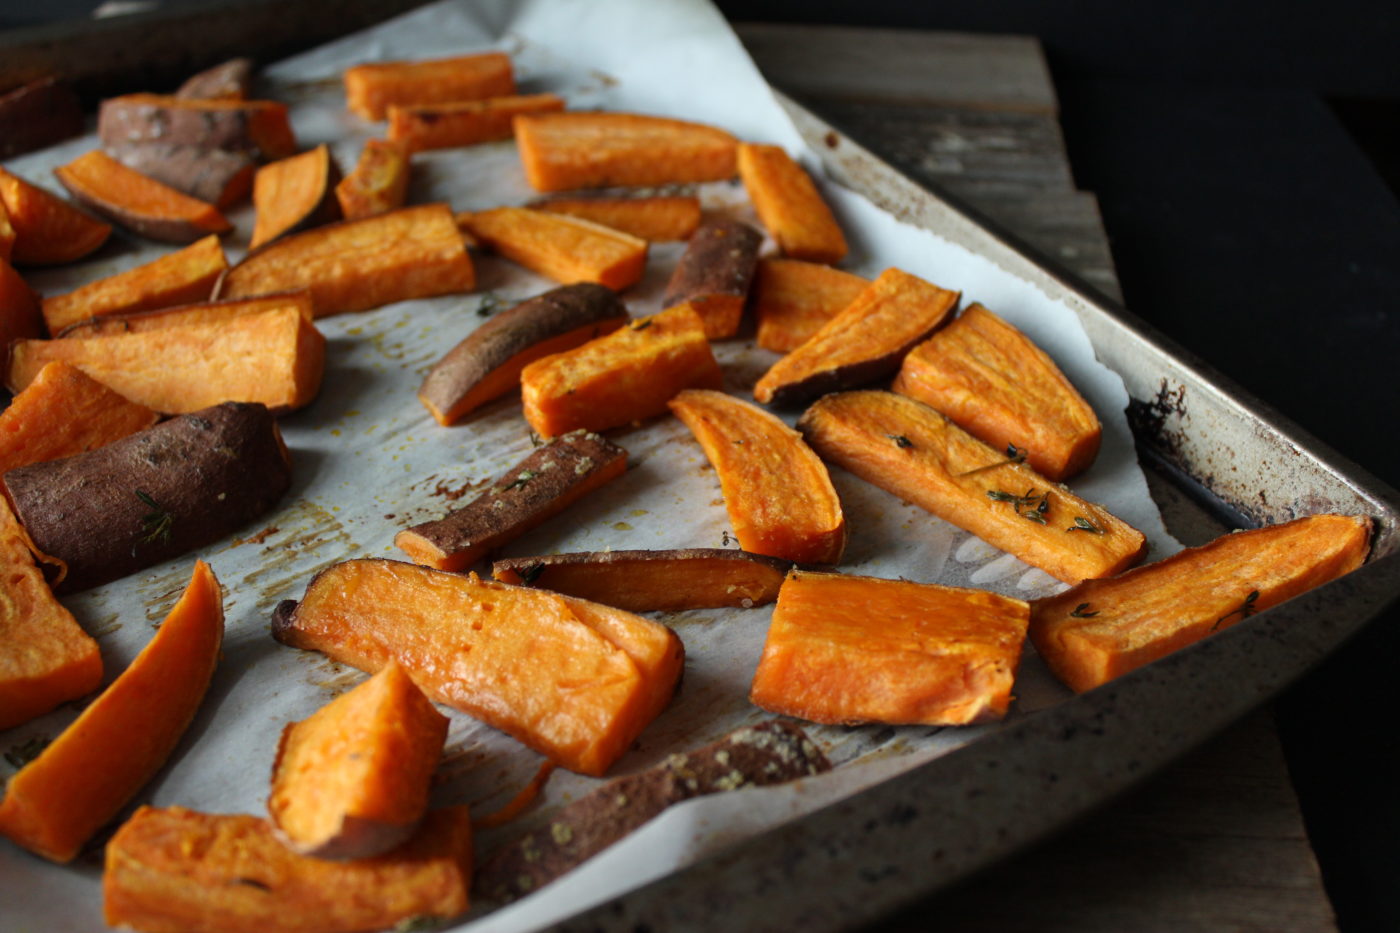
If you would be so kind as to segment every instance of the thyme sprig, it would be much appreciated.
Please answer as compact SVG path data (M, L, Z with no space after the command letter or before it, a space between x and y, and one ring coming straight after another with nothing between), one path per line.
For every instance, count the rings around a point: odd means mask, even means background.
M529 482L535 478L537 474L533 471L529 470L522 470L518 475L516 479L502 488L502 492L525 486Z
M1099 610L1091 610L1089 602L1084 602L1077 605L1069 614L1071 618L1089 618L1099 614Z
M973 475L989 470L1008 465L1024 463L1028 455L1028 450L1009 443L1004 453L1006 458L957 474L957 478Z
M1017 515L1041 525L1047 524L1045 516L1049 509L1048 490L1036 495L1034 488L1030 488L1024 495L1017 495L1000 490L990 490L986 492L987 497L995 501L1010 503Z
M1260 595L1259 590L1252 590L1245 598L1240 606L1217 619L1211 629L1213 633L1223 622L1235 615L1239 615L1241 621L1258 611L1256 603Z
M887 434L886 437L892 440L896 446L902 449L910 448L914 446L912 441L905 436L897 434Z
M137 489L134 494L148 507L153 510L142 517L142 535L138 540L142 543L151 543L158 540L162 544L169 543L174 518L172 514L157 503L152 496L142 490Z
M1099 535L1104 535L1106 530L1091 520L1082 516L1076 516L1074 520L1074 524L1066 528L1066 532L1081 531Z

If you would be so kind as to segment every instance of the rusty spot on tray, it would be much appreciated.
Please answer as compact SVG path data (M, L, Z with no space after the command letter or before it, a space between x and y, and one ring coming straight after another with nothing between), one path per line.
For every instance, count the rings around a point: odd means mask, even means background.
M838 134L834 131L828 131L824 137L824 141L827 147L834 149L838 147L840 140Z
M1182 448L1185 437L1182 432L1167 430L1168 421L1174 417L1179 420L1186 417L1187 411L1185 399L1186 389L1184 383L1172 388L1165 377L1161 381L1156 397L1149 401L1131 399L1128 408L1128 418L1134 435L1141 441L1170 454L1175 454Z
M475 488L479 483L468 480L465 484L454 487L445 482L438 482L430 494L452 501L459 499Z

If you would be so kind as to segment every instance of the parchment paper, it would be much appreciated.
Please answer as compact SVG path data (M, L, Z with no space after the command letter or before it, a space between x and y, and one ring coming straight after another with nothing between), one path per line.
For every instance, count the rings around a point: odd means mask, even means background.
M299 597L315 571L352 556L402 557L390 544L397 529L444 513L525 456L532 447L517 395L498 401L461 427L439 428L414 397L425 370L492 311L555 285L494 257L480 257L474 295L408 302L318 322L329 339L327 374L316 403L282 421L295 463L294 489L266 521L203 552L226 587L225 653L205 703L169 766L140 795L139 802L225 812L262 813L276 740L284 723L303 718L364 675L272 641L267 621L278 600ZM383 130L345 112L340 72L355 62L435 57L498 48L513 54L523 93L554 91L572 106L662 114L723 126L744 139L781 143L815 172L818 167L721 16L704 2L460 1L434 5L271 67L261 93L290 102L300 144L330 143L343 168L352 167L364 139ZM559 882L508 908L475 905L467 929L530 930L655 878L735 840L801 815L964 743L992 728L811 727L810 732L839 766L833 773L780 788L741 791L682 804ZM896 221L850 191L820 181L853 246L844 268L870 277L894 265L980 301L1024 330L1054 357L1105 422L1103 448L1095 467L1069 485L1144 531L1157 558L1177 549L1150 500L1123 413L1128 399L1117 376L1099 365L1072 311L957 245ZM621 479L505 549L515 555L579 550L734 546L715 476L684 425L670 418L614 433L633 465ZM832 470L851 533L842 571L986 588L1029 599L1062 588L1051 577L839 470ZM771 615L770 608L666 614L688 649L682 690L611 774L629 773L769 715L747 703L747 692ZM7 932L101 930L99 839L73 866L56 867L0 844L0 917ZM109 681L138 652L185 585L195 554L65 601L102 646ZM455 712L435 803L469 802L482 813L497 809L530 779L541 759L511 739ZM511 142L415 156L411 201L448 201L459 211L531 200ZM49 295L151 260L169 248L123 236L83 266L34 274L30 284ZM537 808L511 826L479 835L480 853L530 828L601 782L557 770ZM730 392L747 399L752 383L777 357L754 346L751 333L715 345ZM645 281L623 295L634 317L655 312L681 244L653 247ZM1012 716L1021 716L1068 696L1027 648ZM49 171L98 145L90 136L9 163L12 171L57 191ZM756 221L736 181L698 186L706 211ZM4 748L58 733L76 713L68 707L0 736ZM252 209L243 207L225 247L235 260L251 233Z

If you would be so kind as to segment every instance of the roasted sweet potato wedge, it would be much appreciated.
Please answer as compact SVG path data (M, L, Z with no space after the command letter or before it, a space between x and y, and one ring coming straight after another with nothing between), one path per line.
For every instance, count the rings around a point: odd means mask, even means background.
M243 298L298 289L310 289L317 317L366 310L398 301L470 291L475 285L474 270L450 211L444 204L409 207L370 217L328 225L283 238L249 255L225 274L213 297L224 299Z
M1077 692L1091 689L1360 567L1367 556L1371 522L1367 517L1324 514L1228 535L1110 579L1088 580L1062 593L1033 602L1030 634L1034 645L1057 677Z
M123 145L108 145L103 151L126 166L178 191L225 211L246 200L250 192L257 162L254 156L245 152L233 152L196 146L178 146L155 143L134 143Z
M448 920L467 910L473 860L473 834L467 807L451 807L433 812L410 842L389 853L370 859L336 861L297 855L277 840L268 822L249 815L209 815L179 807L161 809L142 807L120 828L106 848L103 881L104 919L109 926L152 933L197 930L203 933L361 933L392 928L421 917Z
M582 281L596 282L619 292L639 281L644 271L648 250L647 241L587 220L525 208L503 207L471 213L467 222L469 232L482 245L532 270L564 284Z
M527 365L520 375L525 418L539 435L550 437L577 429L604 430L665 413L668 400L685 388L719 388L724 378L704 333L703 323L691 308L680 306L646 318L635 319L625 327L566 352L544 357Z
M757 321L757 344L763 348L781 353L791 352L811 337L829 320L853 302L870 281L859 276L824 265L791 259L760 259L753 284L751 305Z
M781 589L750 694L754 704L773 712L822 723L880 722L894 724L957 725L999 720L1007 711L1029 619L1028 603L986 591L866 577L793 571Z
M80 100L70 86L54 77L45 77L27 83L0 96L0 158L9 158L49 146L83 133L84 119Z
M148 143L245 153L259 160L275 160L294 155L298 149L285 104L273 101L217 99L199 99L141 93L109 98L103 101L99 109L98 136L104 148Z
M596 434L574 430L537 449L494 483L485 493L441 519L419 524L398 533L394 543L418 564L450 571L464 570L491 551L554 516L591 491L621 475L626 470L626 451Z
M829 395L812 404L797 424L809 444L824 459L936 515L1068 583L1116 574L1138 562L1146 550L1145 536L1098 505L1084 501L1065 488L1049 482L1016 457L1000 453L963 431L941 414L912 399L889 392L866 390Z
M205 100L211 99L244 100L249 97L253 78L254 63L250 58L238 57L226 61L195 74L182 83L175 93L175 97Z
M1089 467L1098 451L1102 432L1097 415L1050 358L1023 333L979 304L972 305L945 327L909 352L892 386L894 391L917 399L948 416L962 428L998 450L1011 446L1025 451L1027 464L1047 478L1059 482Z
M506 583L531 586L636 612L763 606L774 601L786 573L795 566L792 561L731 549L682 549L678 550L616 550L505 558L492 562L492 577Z
M469 146L487 142L511 139L513 135L512 122L518 114L563 111L565 103L562 97L548 93L530 95L495 97L479 100L465 100L419 105L391 105L388 109L388 139L403 144L412 152L418 151Z
M307 151L266 165L257 170L253 183L253 200L256 213L249 249L255 249L282 236L310 229L340 219L341 213L335 189L341 178L339 168L327 145L323 144Z
M762 403L784 406L802 403L823 394L872 382L897 371L906 353L936 330L956 307L960 295L932 284L892 267L867 286L852 303L827 322L810 339L774 364L754 385L754 397Z
M735 176L737 139L721 129L691 122L646 115L603 112L566 112L517 116L515 134L527 180L537 191L550 192L586 188L652 186L679 183L723 180Z
M688 241L687 249L676 265L662 301L665 308L687 303L702 318L707 338L716 340L737 334L758 258L762 235L743 222L725 220L704 224Z
M274 765L268 811L279 838L296 852L320 858L366 858L382 854L409 840L427 811L430 780L442 754L448 723L398 664L391 661L375 675L299 722L290 723L283 731Z
M735 536L744 550L802 563L837 564L845 548L846 528L842 507L823 463L798 434L768 412L718 391L693 389L678 393L669 403L670 410L692 431L716 472Z
M82 320L63 329L57 337L102 337L195 325L214 324L223 325L234 317L284 308L293 308L309 323L315 318L310 291L302 290L259 296L254 298L201 302L141 312L112 314Z
M538 210L580 217L652 242L688 240L699 227L702 215L700 200L694 196L675 195L647 197L555 197L534 202L528 206Z
M627 309L613 291L601 285L586 282L563 286L533 297L488 320L448 352L427 374L417 396L440 425L451 425L481 405L519 387L521 372L528 363L547 355L568 350L617 329L629 320Z
M0 198L4 203L8 223L14 234L9 258L14 264L50 265L70 263L86 256L100 247L111 233L111 225L89 216L55 195L0 168Z
M12 256L13 247L16 236L15 231L10 221L4 198L0 195L0 259L8 264Z
M38 338L43 331L40 299L8 261L0 256L0 363L8 367L10 344L16 340Z
M348 109L367 120L375 121L384 119L390 105L414 105L473 100L513 95L516 89L510 57L504 53L494 51L442 59L370 63L358 65L346 70L344 77Z
M232 225L214 205L196 199L134 170L100 150L94 150L54 170L54 174L76 201L103 217L149 239L175 243L190 243L211 234L222 234L232 229Z
M50 861L66 862L143 787L170 755L201 703L218 660L224 629L221 589L209 566L201 561L196 564L189 584L145 648L103 693L39 755L10 779L0 804L0 834Z
M317 574L300 603L283 602L273 617L273 635L286 645L320 651L343 663L371 672L396 659L430 696L510 734L570 770L601 776L670 700L682 669L684 652L680 640L667 627L626 612L590 602L395 561L354 559Z
M738 172L761 221L784 255L794 259L833 264L844 258L847 252L846 240L829 207L804 169L779 146L741 142L737 151Z
M365 143L355 168L337 184L335 191L344 220L356 220L398 209L404 205L410 174L410 151L402 144L371 137Z

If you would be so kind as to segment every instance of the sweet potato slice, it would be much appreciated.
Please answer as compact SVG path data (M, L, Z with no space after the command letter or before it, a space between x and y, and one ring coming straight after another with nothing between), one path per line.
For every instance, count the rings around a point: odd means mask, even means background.
M669 806L691 798L753 786L770 786L825 772L832 767L820 750L798 727L774 720L739 729L713 743L669 758L654 768L610 782L558 811L547 829L533 832L494 852L480 869L477 887L490 898L505 901L524 896L551 882L653 819Z
M159 417L155 411L130 401L66 362L54 361L44 366L33 381L15 396L9 407L0 413L0 475L18 467L69 456L95 449L153 425Z
M724 130L696 123L647 115L603 112L566 112L547 114L527 114L516 117L515 134L527 180L537 191L550 192L583 188L651 186L730 179L736 174L736 139Z
M140 93L105 99L99 108L98 135L104 148L141 143L194 147L245 153L259 160L276 160L296 154L298 146L289 120L287 105L275 101L199 99Z
M1030 635L1037 649L1057 677L1078 693L1096 687L1359 567L1366 559L1371 523L1366 517L1323 514L1257 529L1236 532L1110 579L1088 580L1060 594L1033 602Z
M897 371L906 353L936 330L957 305L960 293L946 290L892 267L863 289L853 302L820 328L809 340L776 362L754 385L754 397L762 403L786 406L799 404L828 392L854 387L878 380Z
M286 645L323 652L337 661L371 672L396 659L431 697L502 730L572 771L602 775L669 701L684 663L681 641L666 626L599 604L400 562L373 559L346 561L316 575L300 603L284 601L273 616L273 636Z
M8 264L12 256L13 246L16 235L15 231L10 221L4 198L0 195L0 259Z
M457 57L430 60L371 63L357 65L344 71L344 81L348 109L367 120L383 120L390 105L414 105L473 100L513 95L516 89L510 57L506 53L492 51Z
M0 96L0 158L9 158L49 146L84 133L84 118L81 103L76 93L66 84L53 77L45 77L25 84Z
M691 238L670 279L662 303L667 308L686 303L699 315L704 323L707 338L718 339L733 336L738 330L758 259L762 236L749 225L737 221L717 221L701 226Z
M358 220L332 224L285 237L250 255L227 272L213 297L227 299L242 298L304 288L310 290L317 317L366 310L398 301L471 291L475 284L474 270L450 211L444 204L414 206Z
M492 562L492 577L505 583L526 585L588 600L634 612L736 607L748 608L773 602L786 573L794 566L790 561L733 549L682 549L678 550L617 550L506 558Z
M534 209L583 218L652 242L688 240L700 226L702 213L700 201L696 196L675 195L648 197L558 197L538 201L528 205Z
M10 344L16 340L40 337L42 330L41 302L38 296L6 259L0 256L0 363L8 367Z
M95 691L101 683L103 667L98 644L78 624L69 611L58 602L32 556L29 539L14 516L7 502L0 496L0 570L5 576L5 598L0 601L0 729L8 729L52 710L60 704Z
M195 199L134 170L99 150L93 150L79 158L54 170L55 175L76 201L98 214L134 232L151 239L176 243L189 243L210 234L222 234L232 229L230 222L211 204Z
M838 263L848 253L846 240L829 207L804 169L779 146L741 142L737 151L738 171L761 222L787 257L821 263Z
M225 320L194 323L109 336L18 341L13 347L7 383L14 392L26 387L45 364L55 360L65 360L131 400L163 413L185 413L228 401L262 403L279 414L307 405L319 391L325 364L325 338L294 305L282 305L258 312L233 316Z
M791 352L811 337L829 320L853 302L870 281L859 276L824 265L791 259L760 259L752 288L752 306L757 322L757 344L763 348L781 353Z
M472 822L466 807L451 807L433 812L413 839L392 852L370 859L335 861L297 855L277 840L268 822L246 814L210 815L178 807L159 809L143 806L120 828L106 848L103 880L104 918L108 926L158 933L355 933L392 928L421 916L447 920L467 910L473 862Z
M27 849L54 862L66 862L144 786L170 755L201 703L217 663L225 625L219 583L206 563L198 561L186 589L144 649L104 692L37 757L11 778L0 804L0 833Z
M566 102L556 94L542 93L530 95L495 97L482 100L467 100L415 105L391 105L388 109L388 139L404 144L411 151L464 147L487 142L511 139L513 135L512 122L518 114L562 111Z
M234 317L283 308L293 308L309 323L315 318L310 291L304 290L278 293L245 299L201 302L140 312L105 315L80 321L63 329L57 337L103 337L194 325L213 324L223 325Z
M175 97L203 100L215 99L236 100L247 100L252 86L254 63L250 58L237 57L204 70L188 78L175 92Z
M1018 459L992 449L920 402L889 392L866 390L827 395L812 405L798 422L798 428L818 455L869 482L927 510L1061 580L1073 584L1087 578L1111 576L1138 562L1147 548L1144 535L1103 509L1044 479Z
M0 168L0 194L14 237L9 260L16 264L49 265L69 263L88 255L104 244L111 232L111 225L91 217L54 195Z
M645 268L648 246L647 241L587 220L523 208L503 207L472 213L468 221L469 232L484 246L538 273L565 284L581 281L596 282L619 292L639 281Z
M715 470L735 535L744 550L803 563L838 564L846 543L846 527L841 506L824 464L798 434L772 415L748 403L714 390L685 390L670 400L669 408L692 431Z
M394 543L418 564L450 571L464 570L495 548L519 536L557 514L588 493L621 475L626 470L626 451L595 434L575 430L534 451L494 483L485 493L443 518L413 526L397 534Z
M485 322L447 353L427 374L417 395L439 424L451 425L479 406L518 387L522 368L537 358L571 349L619 328L628 320L628 311L612 290L594 283L579 283L560 287L527 300Z
M192 145L173 145L152 142L104 146L104 151L110 156L130 168L163 184L224 211L244 201L249 194L257 164L256 158L251 153L221 150Z
M65 562L69 571L58 588L69 592L96 586L211 543L268 511L291 485L290 460L273 417L262 405L229 403L171 419L90 452L10 470L2 477L8 497L39 551Z
M958 725L1000 720L1006 713L1029 619L1027 602L985 591L877 578L794 571L782 586L749 698L763 709L815 722L830 723L879 722L893 724Z
M290 723L283 731L274 765L268 811L279 838L298 853L321 858L365 858L385 853L409 840L427 811L430 781L441 755L449 720L438 712L399 665L391 661L378 673L300 722Z
M341 177L338 166L327 145L323 144L307 151L266 165L257 170L253 184L253 200L256 213L249 249L255 249L282 236L316 227L340 219L339 201L335 196L335 189Z
M179 305L202 300L208 297L219 277L229 267L217 235L209 235L185 248L162 256L153 261L118 274L93 281L71 292L44 298L42 305L42 313L49 332L55 335L79 321L105 315L130 313Z
M1095 413L1051 359L1023 333L982 306L976 303L907 355L892 388L944 413L962 428L998 450L1011 446L1025 451L1027 464L1056 483L1089 467L1100 448L1101 426Z
M409 150L402 144L372 137L366 141L354 169L337 184L335 191L343 217L347 220L355 220L398 209L404 205L410 174Z

